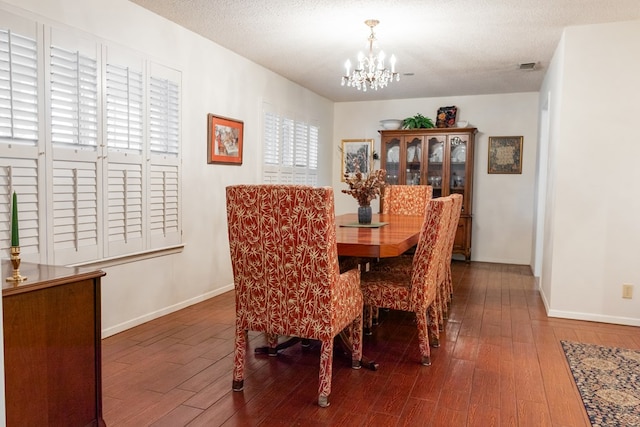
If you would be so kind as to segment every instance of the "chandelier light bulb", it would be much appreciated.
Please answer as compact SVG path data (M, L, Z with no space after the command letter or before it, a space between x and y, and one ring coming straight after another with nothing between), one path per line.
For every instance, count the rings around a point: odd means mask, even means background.
M359 51L357 58L357 65L351 72L351 63L348 59L345 64L346 73L342 78L342 86L346 85L366 92L368 88L375 90L386 87L389 82L394 80L399 81L399 73L395 72L396 59L393 54L390 58L391 70L386 68L384 62L386 57L384 52L380 51L377 56L374 53L374 46L377 45L373 28L380 22L376 20L371 19L364 22L370 28L371 32L368 38L368 56Z

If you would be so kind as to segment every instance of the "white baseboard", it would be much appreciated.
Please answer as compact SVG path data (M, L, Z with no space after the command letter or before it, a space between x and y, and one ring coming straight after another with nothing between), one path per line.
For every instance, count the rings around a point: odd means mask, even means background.
M185 301L161 309L130 320L106 329L102 329L102 339L118 333L163 316L206 300L234 289L234 285L231 284L226 286Z
M616 316L604 315L597 314L555 310L549 310L547 307L547 315L550 317L589 321L622 325L631 326L640 326L640 319Z
M540 285L540 281L538 277L535 277L537 286L545 308L548 317L569 319L574 320L580 320L597 322L615 324L630 326L640 326L640 319L616 316L604 315L597 314L557 310L551 309L546 295Z

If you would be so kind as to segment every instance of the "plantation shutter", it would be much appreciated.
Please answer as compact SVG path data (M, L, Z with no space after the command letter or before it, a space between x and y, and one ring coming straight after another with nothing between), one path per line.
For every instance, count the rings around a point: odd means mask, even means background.
M149 191L148 202L149 214L148 231L150 248L156 248L181 243L181 221L179 193L181 156L179 151L180 143L180 112L181 72L151 62L149 70L149 111L148 115L149 131Z
M265 104L263 114L263 180L264 183L279 183L278 179L280 163L280 118L272 109L268 104Z
M97 63L96 59L85 55L78 51L72 51L51 45L51 63L50 67L51 77L51 140L54 147L59 148L87 149L96 150L98 137Z
M0 185L0 216L5 219L0 227L0 240L2 244L2 257L8 259L10 254L11 238L11 228L10 224L12 196L15 190L18 198L19 220L19 241L21 249L21 258L26 261L40 262L40 246L38 190L38 167L37 160L33 159L0 157L0 180L8 185Z
M171 165L153 164L150 173L150 210L149 227L151 243L151 247L160 247L164 245L175 244L179 243L180 237L179 192L179 171L177 165Z
M263 103L263 183L269 183L317 185L318 147L318 127L300 120L296 121L286 116L281 117L271 105Z
M50 131L48 135L52 150L52 179L49 185L51 196L52 226L50 230L52 237L53 263L61 265L95 260L100 256L99 224L101 207L99 185L100 168L98 144L98 79L97 44L93 41L86 40L59 29L51 29L46 42L48 46L48 87Z
M40 90L38 57L40 48L37 25L33 22L12 14L3 12L0 18L0 180L3 184L0 188L0 217L5 218L0 223L0 257L8 259L10 255L11 237L11 211L12 195L15 190L18 198L20 247L22 261L42 262L42 254L45 248L41 238L44 228L42 218L45 205L39 202L43 194L44 170L42 156L37 155L44 145L40 123L42 114L39 105Z
M33 37L21 35L7 28L0 28L0 138L7 142L36 146L39 138L38 127L38 54L34 31Z
M105 238L106 242L105 255L111 257L144 250L145 234L145 196L144 181L146 174L143 151L143 123L144 87L143 80L144 62L138 55L120 49L110 48L106 50L105 79L105 96L104 107L106 111L106 128L104 133L106 140L105 186L107 195Z
M302 185L307 183L306 178L307 172L306 168L308 163L308 125L304 122L296 121L295 126L295 139L294 146L295 156L294 183Z
M150 80L149 121L149 137L151 153L163 155L168 154L177 156L179 152L179 87L178 83L172 81L151 76Z
M318 151L319 145L318 141L319 137L319 131L318 126L310 125L309 130L309 154L308 167L307 184L315 186L317 185L318 177Z
M281 138L282 154L279 181L282 184L294 184L294 172L295 140L294 120L287 117L283 117L281 123Z
M82 161L76 158L72 160L54 160L52 181L53 193L52 207L53 215L53 238L54 260L56 264L68 264L98 259L98 231L97 227L99 210L97 194L98 190L98 174L95 160Z
M106 66L106 99L107 121L107 145L110 151L129 152L139 154L142 150L143 83L142 64L136 64L139 68L132 68L128 66L116 65L108 62Z

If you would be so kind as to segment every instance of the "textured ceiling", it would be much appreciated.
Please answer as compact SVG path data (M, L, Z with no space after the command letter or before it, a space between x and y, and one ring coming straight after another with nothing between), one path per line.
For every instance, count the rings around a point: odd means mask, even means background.
M356 101L538 91L563 29L568 26L640 19L640 0L367 0L130 0L135 3L185 27L333 101ZM358 51L365 51L369 28L363 23L367 19L377 19L381 22L375 29L378 45L387 55L396 54L400 80L383 89L363 93L353 88L342 87L340 83L346 59L354 63ZM536 71L518 70L518 64L536 62Z

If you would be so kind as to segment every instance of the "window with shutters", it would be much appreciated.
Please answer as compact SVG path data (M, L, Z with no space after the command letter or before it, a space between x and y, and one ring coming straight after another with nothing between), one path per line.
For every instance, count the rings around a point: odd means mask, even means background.
M317 185L318 149L318 127L301 120L295 120L289 117L279 115L273 107L265 103L263 113L263 182L269 183Z
M0 185L0 215L10 218L11 193L15 190L19 199L21 252L24 260L62 265L84 263L172 247L181 243L180 185L180 124L181 72L147 60L141 55L96 39L92 36L72 29L38 24L26 18L1 14L0 19L0 180L8 185ZM10 242L9 221L0 223L0 249L6 258Z

